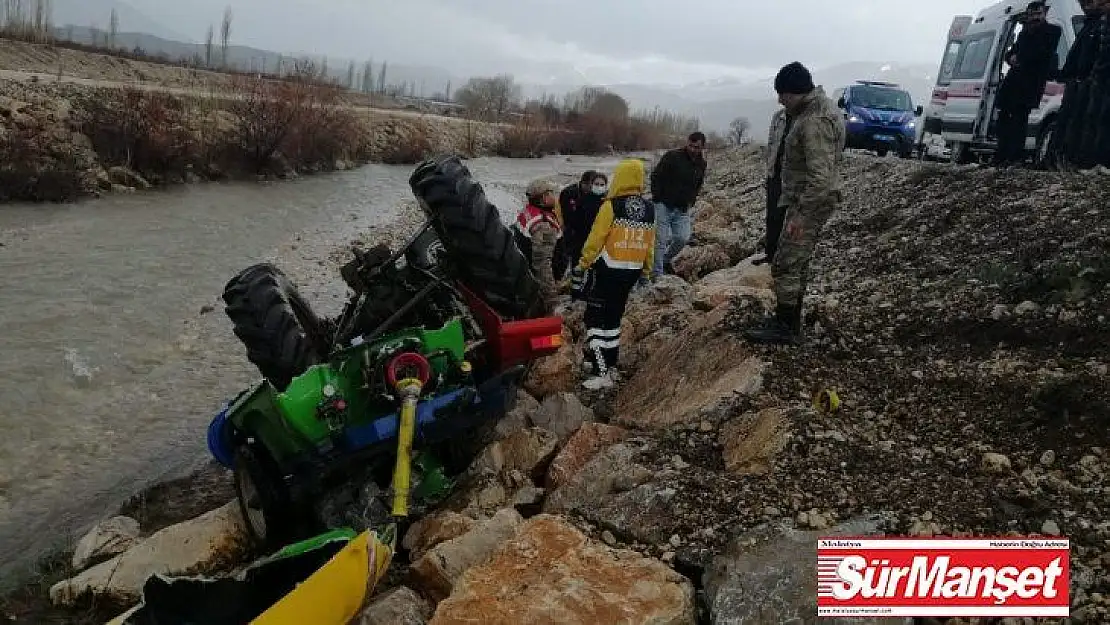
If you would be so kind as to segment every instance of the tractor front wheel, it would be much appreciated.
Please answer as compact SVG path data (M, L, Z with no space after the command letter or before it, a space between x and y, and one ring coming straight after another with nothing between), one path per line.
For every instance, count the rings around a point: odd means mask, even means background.
M278 467L264 450L253 444L248 443L238 446L234 458L234 483L240 509L249 537L255 546L260 549L279 548L298 539L298 516Z

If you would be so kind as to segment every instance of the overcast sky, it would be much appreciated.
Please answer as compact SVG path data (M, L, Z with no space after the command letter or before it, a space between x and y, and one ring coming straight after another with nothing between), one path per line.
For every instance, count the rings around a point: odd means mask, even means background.
M578 70L587 80L605 82L683 83L726 76L760 77L795 59L815 68L851 61L939 64L947 27L955 13L973 13L991 2L984 0L382 0L231 0L234 17L232 42L289 52L314 52L337 57L440 66L460 76L509 72L526 81L541 81ZM199 41L210 23L217 24L227 0L128 0L131 5L170 28Z

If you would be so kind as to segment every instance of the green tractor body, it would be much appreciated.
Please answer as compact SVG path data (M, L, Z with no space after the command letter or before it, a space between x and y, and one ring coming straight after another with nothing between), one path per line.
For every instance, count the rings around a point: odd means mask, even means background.
M395 428L397 403L384 384L384 366L389 357L400 351L415 351L424 355L432 366L435 384L428 387L426 396L457 396L454 392L470 385L468 366L464 358L465 341L461 323L456 318L437 330L407 329L373 342L349 347L334 354L330 362L311 366L307 371L294 379L284 391L278 391L266 380L260 381L232 403L226 412L226 420L235 431L247 434L268 451L271 458L283 469L291 469L302 461L339 452L348 453L391 438ZM381 385L375 384L374 375L380 379Z

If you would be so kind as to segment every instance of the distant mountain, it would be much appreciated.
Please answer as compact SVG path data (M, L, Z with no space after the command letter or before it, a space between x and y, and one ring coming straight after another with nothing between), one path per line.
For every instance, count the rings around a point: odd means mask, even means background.
M680 87L634 84L612 84L603 86L625 98L633 109L651 109L656 107L682 114L698 117L704 130L724 132L735 117L747 117L752 124L751 131L756 141L766 136L771 115L779 107L773 88L773 77L769 76L761 79L745 81L729 78L693 83ZM823 86L830 96L835 89L860 80L880 80L897 83L908 91L916 103L922 103L928 98L935 81L935 67L923 65L902 65L856 62L837 65L814 72L814 82ZM548 93L564 93L577 89L577 85L564 85L528 86L524 89L526 96L533 97L542 91Z
M242 70L275 71L280 61L285 64L291 63L293 59L310 58L320 66L327 61L329 75L342 82L346 81L350 60L325 57L317 54L303 53L281 53L245 46L229 45L227 58L228 66ZM206 58L206 45L202 43L188 43L140 32L119 32L116 36L116 47L130 50L141 49L145 54L162 55L172 60ZM444 70L432 67L401 65L386 62L386 82L390 85L410 84L415 94L429 96L442 91L451 83L453 90L464 82ZM56 27L56 35L60 38L86 44L98 43L102 46L106 40L105 28L90 28L86 26ZM213 43L212 54L212 64L217 67L222 61L222 52L218 40ZM361 82L364 66L361 60L355 62L355 79ZM382 60L376 60L373 67L375 80L381 70Z
M53 23L63 28L69 26L89 28L94 27L105 31L109 29L112 10L116 10L119 22L118 28L120 32L145 33L167 40L191 42L195 39L179 33L158 22L125 2L118 0L53 0Z

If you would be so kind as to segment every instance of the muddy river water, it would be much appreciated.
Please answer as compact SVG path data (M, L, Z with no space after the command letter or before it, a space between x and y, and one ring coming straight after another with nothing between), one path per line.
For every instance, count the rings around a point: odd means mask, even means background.
M0 586L48 549L72 538L146 485L184 473L207 459L204 431L221 402L258 376L229 328L219 297L224 283L239 270L259 260L276 260L325 314L337 311L345 292L332 258L353 239L402 234L414 226L407 180L412 167L371 165L352 171L275 183L204 184L165 191L112 196L75 205L0 206ZM525 183L536 176L548 176L567 183L587 168L611 169L616 160L552 157L536 160L474 159L468 165L506 217L514 214Z

